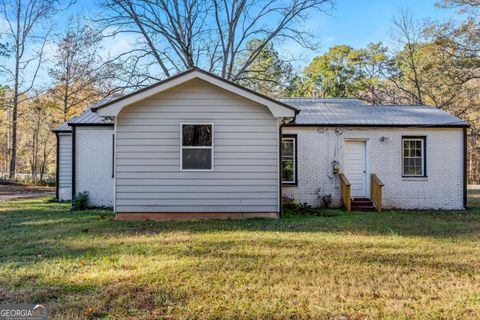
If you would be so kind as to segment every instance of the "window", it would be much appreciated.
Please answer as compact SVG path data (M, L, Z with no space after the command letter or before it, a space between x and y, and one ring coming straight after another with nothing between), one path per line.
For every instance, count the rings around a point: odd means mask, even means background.
M402 144L403 166L402 175L409 177L421 177L426 176L426 164L425 147L426 137L402 137Z
M282 168L282 184L297 184L297 170L296 155L297 151L296 146L296 135L284 135L282 138L282 153L281 158Z
M213 124L181 124L181 170L213 170Z

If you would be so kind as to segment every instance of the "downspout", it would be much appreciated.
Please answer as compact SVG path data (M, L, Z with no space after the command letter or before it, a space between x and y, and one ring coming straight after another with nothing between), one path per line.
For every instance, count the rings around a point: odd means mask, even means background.
M467 128L463 128L463 205L466 210L467 208L467 185L468 181L467 166Z
M56 201L59 202L59 153L60 145L59 147L60 141L58 132L55 132L56 140L56 181Z
M76 126L72 125L72 173L72 182L71 180L72 186L72 204L75 197L76 191Z
M283 214L283 203L282 194L283 196L282 187L282 133L283 135L282 130L284 125L283 121L280 120L279 133L278 142L279 140L278 161L278 165L279 171L278 169L279 179L278 177L279 186L278 191L279 189L279 217L282 218Z

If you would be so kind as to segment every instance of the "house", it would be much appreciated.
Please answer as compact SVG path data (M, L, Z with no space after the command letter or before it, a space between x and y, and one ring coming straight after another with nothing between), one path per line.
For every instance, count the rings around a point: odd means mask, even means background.
M88 191L90 206L113 207L118 219L164 219L277 217L281 214L283 197L316 206L368 206L373 204L376 208L435 209L464 209L466 196L466 130L468 123L436 108L428 106L368 106L355 99L272 99L198 69L190 70L125 96L113 96L99 102L80 115L68 121L55 130L57 137L57 199L68 200L78 192Z

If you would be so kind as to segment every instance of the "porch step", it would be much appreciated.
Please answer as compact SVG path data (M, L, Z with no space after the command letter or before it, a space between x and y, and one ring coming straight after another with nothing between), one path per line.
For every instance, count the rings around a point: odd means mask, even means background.
M375 210L375 208L372 201L368 198L364 197L358 197L356 198L352 198L351 203L352 210L361 211L371 211Z

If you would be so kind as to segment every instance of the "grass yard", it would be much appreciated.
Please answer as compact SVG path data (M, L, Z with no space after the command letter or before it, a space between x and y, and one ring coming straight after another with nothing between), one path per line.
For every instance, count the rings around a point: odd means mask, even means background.
M312 318L367 319L371 318L466 319L480 318L480 208L458 213L446 212L429 213L425 212L346 213L339 210L332 210L333 217L307 217L276 220L175 222L114 222L112 212L96 210L70 213L67 204L48 203L43 199L0 203L0 303L35 302L46 304L54 318L62 319L93 318L120 319L191 318Z

